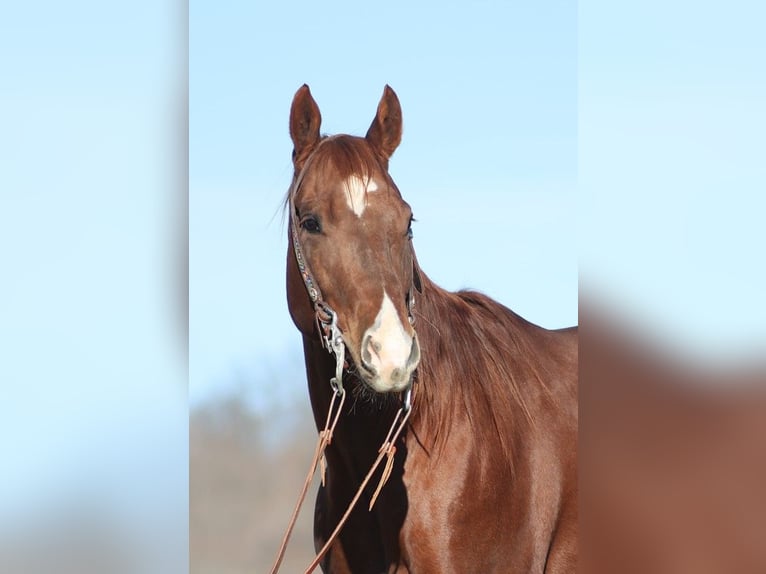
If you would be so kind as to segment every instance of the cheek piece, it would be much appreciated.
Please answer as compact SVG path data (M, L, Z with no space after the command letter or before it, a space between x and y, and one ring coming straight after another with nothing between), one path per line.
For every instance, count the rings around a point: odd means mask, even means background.
M339 328L337 314L323 299L319 287L312 274L304 255L297 229L294 199L311 157L293 183L289 195L291 243L299 270L310 299L314 307L317 328L323 347L336 356L335 376L329 381L333 391L324 428L319 434L316 450L303 486L270 573L277 574L300 509L317 468L321 469L322 484L325 483L325 450L332 440L334 430L342 412L346 396L342 379L345 356L345 345ZM339 534L376 471L385 458L385 464L377 486L370 500L369 507L370 512L392 471L397 442L412 413L411 394L413 389L411 384L405 392L402 403L371 467L335 528L305 572L311 572L317 567ZM409 323L414 324L414 296L412 287L421 292L420 276L413 249L413 286L408 290L407 299Z

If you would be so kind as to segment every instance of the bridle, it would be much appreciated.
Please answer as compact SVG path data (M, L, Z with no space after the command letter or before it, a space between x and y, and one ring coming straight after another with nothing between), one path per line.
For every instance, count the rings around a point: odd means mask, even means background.
M280 565L301 506L318 465L321 469L322 484L325 484L325 472L324 451L331 442L334 430L341 414L346 395L343 385L343 372L345 361L345 342L338 324L338 315L324 299L304 253L300 240L296 218L295 197L319 146L335 136L331 136L322 140L307 159L299 173L295 176L288 192L289 218L291 245L301 277L314 309L314 320L323 348L335 356L335 375L330 381L332 393L324 430L320 431L314 457L270 574L276 574ZM412 400L412 383L404 393L401 406L396 415L386 438L380 448L378 456L368 472L335 529L307 569L307 574L315 569L339 534L350 514L383 458L387 459L381 478L369 504L370 511L392 471L396 449L395 445L411 414ZM413 290L422 291L421 281L414 251L410 243L413 267L412 284L406 296L409 323L414 324L414 310L415 300Z
M295 198L311 163L321 145L336 136L329 136L318 143L317 147L308 157L299 173L295 176L288 192L289 220L291 243L293 252L301 277L314 309L314 320L323 348L335 355L336 361L335 377L331 381L331 385L336 385L342 389L342 372L345 361L345 344L343 336L338 324L338 315L324 299L318 284L312 273L300 241L297 221L297 211L295 205ZM409 289L406 298L409 324L414 324L415 320L414 311L415 303L414 290L422 291L421 281L414 251L410 243L413 266L413 273L412 284ZM411 385L405 392L404 403L409 406L411 401Z

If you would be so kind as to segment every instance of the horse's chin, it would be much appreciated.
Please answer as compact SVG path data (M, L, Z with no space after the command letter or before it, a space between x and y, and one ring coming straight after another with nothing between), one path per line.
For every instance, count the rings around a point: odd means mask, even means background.
M397 393L404 391L412 385L412 376L410 376L408 380L396 382L382 381L379 377L375 377L370 380L363 380L363 383L376 393L384 394Z
M369 371L365 368L352 360L347 359L349 364L349 371L352 372L361 385L373 393L383 395L402 392L408 389L412 385L414 374L412 372L406 380L390 381L383 380L380 376Z

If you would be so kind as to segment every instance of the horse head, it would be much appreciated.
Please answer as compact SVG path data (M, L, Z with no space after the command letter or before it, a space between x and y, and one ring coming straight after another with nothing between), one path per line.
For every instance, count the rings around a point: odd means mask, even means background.
M412 324L413 290L419 289L419 278L412 245L412 212L388 172L388 161L401 141L402 121L400 104L394 90L386 86L374 119L364 138L346 135L320 136L321 113L307 86L303 85L295 94L290 113L290 133L293 144L294 176L288 199L291 234L287 265L287 288L289 309L294 323L305 336L319 340L315 307L316 293L321 293L321 302L334 311L343 340L355 366L353 370L361 381L377 392L399 392L409 387L420 358L418 338Z

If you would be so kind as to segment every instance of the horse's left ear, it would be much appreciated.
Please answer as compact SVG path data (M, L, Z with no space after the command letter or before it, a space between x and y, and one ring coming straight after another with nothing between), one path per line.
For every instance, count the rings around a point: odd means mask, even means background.
M400 103L396 93L387 84L377 109L377 113L366 135L366 140L386 158L390 158L393 153L400 143L402 135L402 116Z

